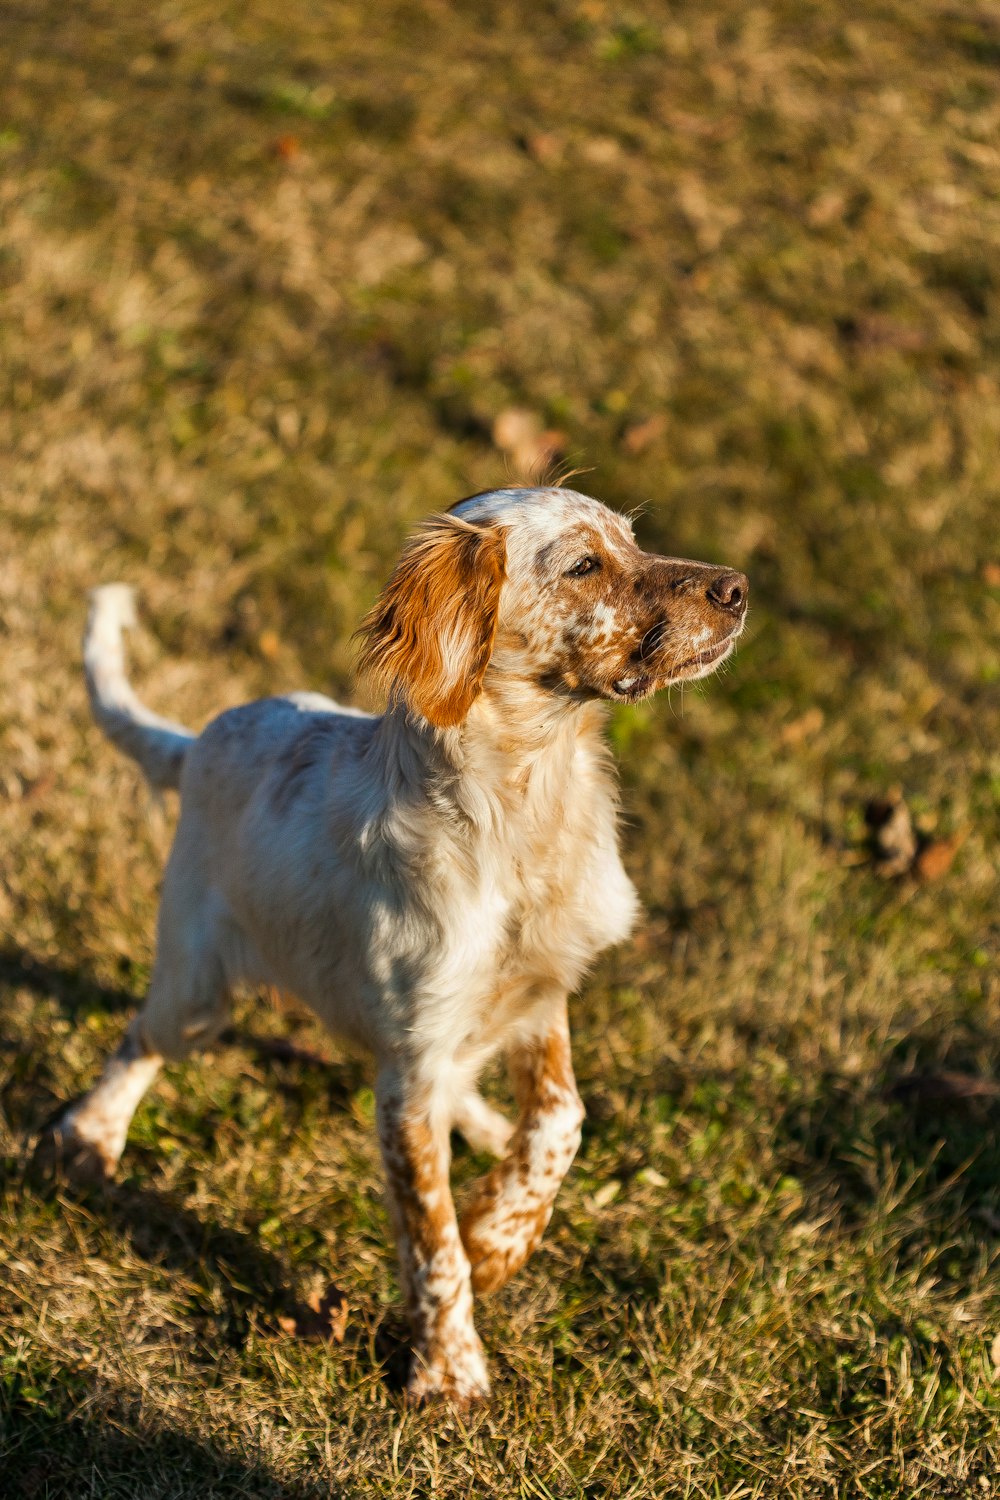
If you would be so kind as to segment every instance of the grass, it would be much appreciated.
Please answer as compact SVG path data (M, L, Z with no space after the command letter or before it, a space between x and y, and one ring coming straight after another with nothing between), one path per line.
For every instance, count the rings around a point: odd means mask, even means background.
M1000 1073L997 846L1000 829L1000 11L993 3L604 3L354 4L25 2L3 6L0 112L0 634L0 841L0 1451L7 1492L32 1499L243 1496L862 1497L1000 1495L1000 1107L993 1093L941 1084ZM148 621L132 655L147 700L195 725L243 697L305 684L353 695L350 635L410 526L425 513L505 477L493 421L514 406L558 432L594 494L631 509L649 546L745 568L755 591L748 638L725 678L612 719L625 785L627 859L650 914L641 936L605 963L573 1005L587 1133L541 1254L478 1318L497 1378L492 1407L469 1417L408 1412L398 1396L402 1329L371 1127L371 1077L301 1015L246 1001L236 1043L169 1075L141 1110L116 1190L90 1199L43 1192L24 1179L24 1150L50 1111L89 1081L144 989L170 820L89 724L77 655L87 587L120 577L138 585ZM881 881L865 856L864 804L897 783L928 837L966 835L951 870L934 882ZM352 1304L343 1344L318 1346L283 1335L278 1318L332 1279ZM250 1043L290 1031L325 1067ZM482 1165L459 1154L460 1184Z

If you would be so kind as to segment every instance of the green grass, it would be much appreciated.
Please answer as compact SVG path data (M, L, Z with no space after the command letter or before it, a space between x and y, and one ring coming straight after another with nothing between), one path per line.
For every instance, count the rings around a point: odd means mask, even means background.
M414 4L60 5L35 0L4 10L0 66L0 737L0 1465L6 1490L29 1500L214 1496L860 1497L1000 1495L1000 1265L1000 1104L988 1091L941 1098L941 1076L1000 1074L997 847L1000 824L1000 14L994 5L859 3ZM607 961L574 1003L576 1060L589 1123L542 1252L478 1317L496 1377L492 1406L468 1417L407 1411L398 1392L405 1340L372 1135L370 1075L300 1014L248 999L237 1014L242 1041L170 1073L140 1112L116 1189L89 1199L40 1190L23 1175L24 1150L56 1104L88 1084L141 994L151 963L156 893L171 824L89 723L77 655L87 587L120 576L139 586L148 628L133 644L134 675L150 703L195 725L244 696L304 685L353 694L351 633L416 519L505 477L492 423L511 406L560 431L591 492L631 510L648 546L745 568L753 585L751 626L726 676L612 719L625 787L627 861L650 914L640 937ZM967 833L951 871L930 884L879 880L865 855L864 803L897 783L929 837ZM279 1318L333 1279L352 1304L344 1342L324 1348L282 1334ZM289 1032L331 1064L276 1060L246 1039ZM458 1154L459 1193L482 1164Z

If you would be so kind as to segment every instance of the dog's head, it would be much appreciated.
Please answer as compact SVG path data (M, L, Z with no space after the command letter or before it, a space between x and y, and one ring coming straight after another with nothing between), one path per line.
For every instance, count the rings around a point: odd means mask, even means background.
M382 687L441 728L460 724L482 690L489 666L538 690L573 702L596 698L633 703L666 686L708 675L731 652L744 624L749 584L743 574L721 567L645 553L636 544L629 521L589 497L559 488L496 490L461 501L446 515L432 517L406 546L390 580L362 627L362 665Z

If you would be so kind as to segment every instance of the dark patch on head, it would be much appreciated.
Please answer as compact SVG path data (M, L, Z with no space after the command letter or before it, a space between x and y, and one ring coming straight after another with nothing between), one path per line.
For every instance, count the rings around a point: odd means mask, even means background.
M562 539L558 538L548 542L539 549L534 561L534 570L537 575L543 575L547 570L547 565L554 551L563 545Z

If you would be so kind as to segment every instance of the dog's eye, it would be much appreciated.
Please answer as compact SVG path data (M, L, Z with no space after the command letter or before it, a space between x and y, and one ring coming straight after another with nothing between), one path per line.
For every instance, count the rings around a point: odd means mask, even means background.
M580 559L571 566L567 571L567 576L580 577L600 568L601 564L599 559L593 556L588 555Z

